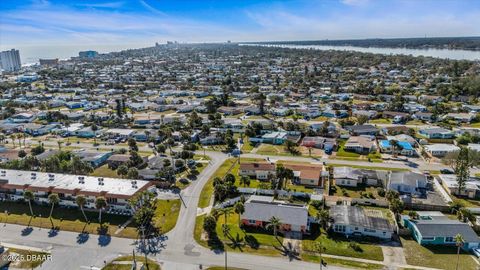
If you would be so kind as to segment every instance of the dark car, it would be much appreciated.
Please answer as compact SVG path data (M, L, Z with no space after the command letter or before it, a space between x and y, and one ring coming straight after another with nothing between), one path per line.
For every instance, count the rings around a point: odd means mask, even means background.
M454 171L449 169L441 169L440 172L442 174L454 174Z

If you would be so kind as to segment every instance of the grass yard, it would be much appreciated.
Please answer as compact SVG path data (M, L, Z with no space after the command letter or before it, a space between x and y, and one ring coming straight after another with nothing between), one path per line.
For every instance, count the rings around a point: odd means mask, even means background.
M322 260L329 265L335 265L349 268L358 269L375 270L379 270L384 269L384 265L382 264L376 264L360 262L348 260L334 258L322 257ZM311 253L303 253L301 256L302 260L315 263L319 263L319 261L320 257Z
M74 209L61 208L57 206L52 213L54 226L64 231L82 232L83 229L90 234L98 234L98 230L100 229L100 225L98 222L98 212L85 211L90 223L86 224L82 214L80 210ZM0 222L22 225L28 225L31 217L29 208L27 203L15 202L2 202L0 205ZM107 234L116 236L117 237L136 238L137 232L132 222L123 230L118 234L114 235L114 233L118 228L118 226L126 222L129 218L128 216L112 215L113 214L102 213L102 219L104 222L108 222L108 230ZM51 229L51 223L48 217L51 208L48 206L33 205L33 211L36 216L31 219L30 227L31 226ZM8 217L4 212L8 211Z
M466 198L462 198L454 196L452 197L456 198L453 200L459 201L461 203L466 207L480 207L480 201L478 200L470 199Z
M379 199L383 199L382 197L378 195L377 188L375 187L360 185L356 187L344 187L333 185L331 188L332 191L334 196L341 196L353 198L358 198Z
M345 151L344 147L346 143L346 140L339 140L338 143L338 149L336 155L336 156L340 157L344 157L359 158L361 155L357 153L353 152Z
M117 178L121 178L117 173L116 171L109 168L107 164L97 168L90 174L91 176L104 177Z
M423 125L424 123L422 121L418 120L413 120L406 122L405 126L406 125Z
M244 137L244 141L243 139L244 144L242 144L242 148L241 149L242 153L249 153L253 150L254 146L255 145L249 142L249 138L248 137Z
M392 122L392 120L390 119L381 118L377 119L374 119L369 121L370 124L391 124Z
M281 245L283 238L279 233L277 240L270 232L259 229L247 228L239 228L239 215L233 212L228 215L227 224L230 230L230 235L226 237L223 235L222 228L225 219L223 215L218 218L216 230L219 239L226 244L223 248L227 248L228 251L251 253L256 255L275 256L282 256ZM212 248L206 239L202 239L203 227L203 222L205 215L197 217L194 235L196 241L203 246ZM241 244L237 245L232 244L234 238L236 243L236 238L240 239Z
M15 269L33 269L41 265L48 259L49 253L34 251L20 249L10 248L8 250L8 254L14 258L18 256L18 259L13 261L8 266ZM26 259L20 259L24 257Z
M302 240L302 247L303 251L308 252L316 252L315 248L314 243L320 241L322 245L325 249L324 254L328 254L342 256L366 259L378 261L383 261L383 255L381 247L372 243L364 242L355 242L358 248L355 249L350 245L351 241L340 235L336 234L331 234L327 235L323 231L321 235L312 235L310 239L306 239ZM317 231L319 230L312 229L312 231Z
M451 247L434 247L436 246L426 247L419 245L416 241L411 238L402 238L401 239L407 263L411 265L430 267L448 270L454 270L457 262L457 248L453 246ZM477 269L477 265L471 255L461 252L458 269L467 270L473 270Z
M130 270L132 269L133 257L134 256L123 256L116 259L109 263L104 267L103 266L102 270ZM137 262L137 266L141 263L143 264L148 263L148 268L145 269L154 270L159 270L161 269L160 265L156 262L150 259L145 260L145 257L140 254L138 254L135 258ZM128 262L132 262L132 263L126 263Z
M207 207L209 205L213 192L213 179L216 177L222 177L227 174L228 171L237 159L232 158L225 160L225 161L219 168L210 178L203 188L199 200L198 207L203 208Z
M388 167L372 166L353 165L338 164L332 163L327 163L328 166L337 167L342 167L346 166L354 168L362 169L379 170L398 171L408 171L408 169L404 168L392 168Z
M165 200L157 201L157 207L155 213L154 221L157 228L159 228L162 233L166 233L175 227L178 217L181 206L180 204L180 200Z

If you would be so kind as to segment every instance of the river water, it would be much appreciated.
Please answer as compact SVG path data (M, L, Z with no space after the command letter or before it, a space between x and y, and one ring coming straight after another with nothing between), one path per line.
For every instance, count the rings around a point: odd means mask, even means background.
M344 46L335 46L313 45L302 45L280 44L239 44L245 46L255 46L276 47L283 48L306 49L325 50L352 51L389 55L401 55L422 56L446 59L459 60L469 60L471 61L480 60L480 51L459 50L447 49L436 49L432 48L426 49L394 48L368 47Z

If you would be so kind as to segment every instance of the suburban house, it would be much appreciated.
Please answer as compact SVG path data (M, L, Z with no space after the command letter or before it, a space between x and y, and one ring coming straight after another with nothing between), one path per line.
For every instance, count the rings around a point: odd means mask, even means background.
M108 208L122 211L131 214L131 210L129 205L128 200L153 185L147 181L97 177L91 176L74 175L15 170L0 170L0 199L16 201L24 199L23 196L24 191L29 190L35 194L35 203L42 204L48 204L48 195L51 193L58 193L60 199L59 206L77 207L75 200L76 196L83 195L88 199L85 208L95 209L95 197L102 196L107 199Z
M263 162L254 162L250 163L242 162L240 165L239 171L239 175L241 176L245 176L254 177L259 180L267 180L270 174L271 175L275 175L276 173L276 168L275 164L271 163Z
M76 151L73 151L72 154L79 157L82 161L87 162L94 168L96 168L100 166L105 162L106 162L109 157L114 153L112 152L101 152L91 151L80 150Z
M452 246L456 245L455 236L458 234L462 235L464 242L461 249L468 251L479 246L480 242L480 238L478 236L468 223L464 223L457 220L449 218L440 212L436 212L428 211L430 212L417 211L419 216L418 219L412 219L408 216L402 216L402 221L405 227L411 231L414 239L421 245L445 245Z
M346 235L347 237L354 236L369 236L387 240L391 239L394 229L387 219L374 216L375 215L370 216L365 209L358 206L340 205L335 205L330 207L330 216L332 219L331 226L334 232Z
M270 196L264 196L252 195L245 203L245 210L243 214L241 214L241 223L246 226L260 227L265 228L272 217L274 217L280 220L279 232L295 232L303 234L309 232L308 210L307 206L303 204L295 204L277 200Z
M411 172L391 172L390 175L387 187L388 190L394 190L402 194L407 194L413 196L425 196L427 189L427 177L423 174Z
M465 182L465 186L461 192L459 191L458 187L457 176L454 174L441 174L437 176L440 182L449 194L459 196L463 196L471 199L475 199L480 198L480 179L475 177L471 177Z
M457 146L452 144L429 144L431 145L426 145L425 144L424 149L426 153L433 157L443 157L449 153L458 151L461 149Z
M271 144L278 145L284 144L287 140L297 143L300 139L301 135L299 134L289 134L288 132L278 131L274 131L276 132L272 132L265 134L260 138L250 138L249 141L255 143L261 142L262 143L267 143Z
M328 177L328 172L323 168L325 167L321 165L305 164L291 164L287 163L282 165L285 167L292 170L294 174L293 183L301 185L312 186L323 187L323 180Z
M360 169L349 167L333 167L333 176L336 186L344 186L357 187L358 185L377 186L384 186L389 175L388 171Z
M127 163L130 159L130 155L128 154L113 154L107 159L106 163L107 163L109 168L116 169L120 166Z
M404 141L398 141L396 142L396 146L394 147L391 140L383 140L379 141L379 147L381 152L384 153L393 153L395 150L395 154L406 156L412 156L416 153L410 142Z
M11 116L11 117L8 118L8 121L12 123L28 123L33 121L36 117L36 115L31 113L23 112L24 113L19 113Z
M323 149L327 152L328 151L332 151L337 148L335 147L337 146L336 139L332 138L328 138L317 136L313 137L308 136L304 137L302 141L301 146L319 148L319 149Z
M420 129L418 133L423 136L429 139L451 139L455 138L455 133L452 131L447 129L441 128L428 128L426 129Z
M376 146L374 138L366 136L351 136L346 142L344 146L344 150L347 151L355 152L361 154L367 154L376 150Z
M372 125L354 125L352 126L346 127L346 128L351 134L352 135L356 136L365 135L372 135L374 136L378 134L379 133L379 129Z

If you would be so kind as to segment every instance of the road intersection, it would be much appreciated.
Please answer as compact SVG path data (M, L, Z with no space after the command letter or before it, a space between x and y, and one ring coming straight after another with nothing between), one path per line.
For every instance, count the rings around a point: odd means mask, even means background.
M23 236L24 226L9 224L0 224L0 242L16 244L45 249L51 251L53 260L45 262L39 269L57 270L72 269L101 269L104 263L122 254L128 254L137 249L139 243L131 239L93 235L89 235L83 238L78 233L62 231L53 237L49 237L48 229L36 228L27 235ZM223 153L210 151L205 153L211 158L209 164L189 186L180 193L183 202L175 228L161 238L155 240L156 254L149 255L162 264L164 269L186 270L191 269L199 269L200 265L206 266L213 265L224 265L224 255L200 246L194 239L193 235L198 208L197 207L200 195L205 184L214 173L229 156ZM285 257L267 257L241 253L229 252L228 257L229 265L242 268L263 270L278 269L282 270L301 269L318 269L319 265L297 260L290 260ZM367 166L373 163L356 161L315 159L302 157L274 156L269 156L269 159L277 159L316 162L329 162L338 164ZM409 168L405 164L397 163L374 163L375 167ZM266 158L266 156L251 154L245 154L241 157ZM432 165L426 164L420 164L420 169L427 168L432 169ZM327 267L331 270L340 270L346 268L331 266ZM434 165L440 168L445 167L440 165Z

